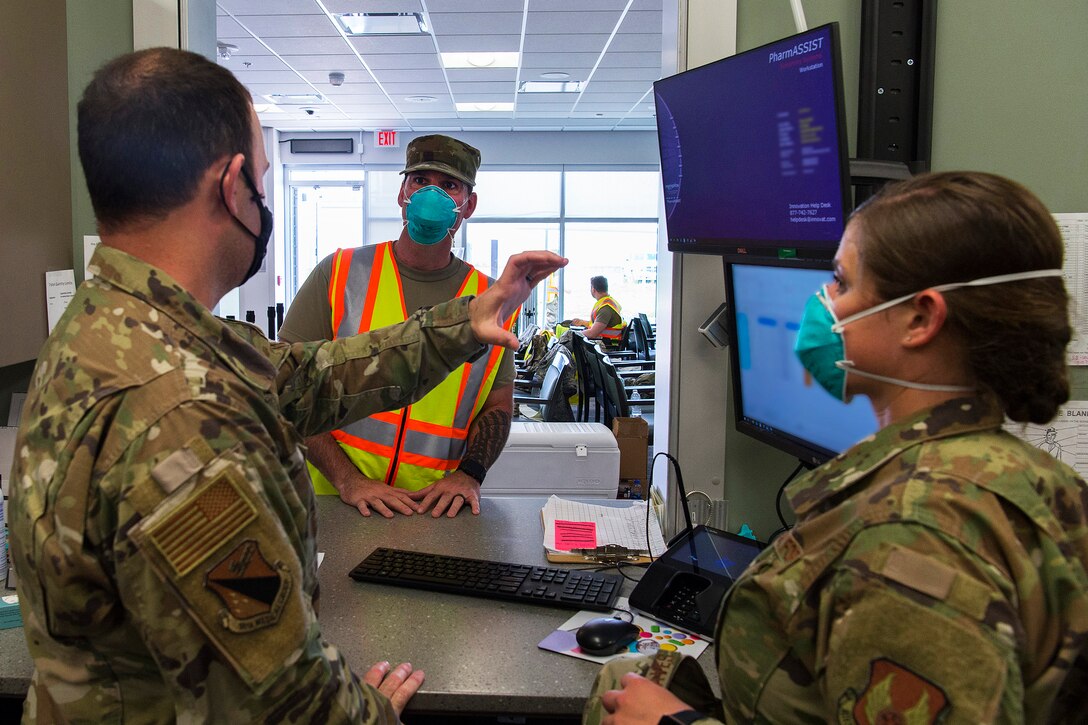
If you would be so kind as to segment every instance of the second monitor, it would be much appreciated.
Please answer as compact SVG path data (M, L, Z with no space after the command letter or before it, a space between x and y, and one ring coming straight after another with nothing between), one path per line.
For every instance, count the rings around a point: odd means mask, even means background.
M730 306L730 336L733 341L730 351L737 430L770 444L812 466L821 463L877 430L877 421L867 398L855 397L849 405L835 399L811 379L794 353L794 346L805 305L811 295L833 279L826 266L813 266L733 263L726 265L727 300Z

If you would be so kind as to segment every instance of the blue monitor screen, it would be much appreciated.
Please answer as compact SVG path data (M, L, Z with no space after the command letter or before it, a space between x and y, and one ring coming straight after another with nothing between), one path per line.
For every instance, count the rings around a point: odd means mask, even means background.
M837 25L830 24L655 82L654 88L669 250L676 252L696 252L746 257L795 257L827 260L834 254L849 208L849 175Z
M855 397L849 405L838 401L819 386L804 369L794 353L794 345L807 299L824 284L831 282L831 272L823 269L743 264L729 264L727 274L730 292L734 400L738 430L771 444L811 464L821 463L877 430L877 421L867 398Z

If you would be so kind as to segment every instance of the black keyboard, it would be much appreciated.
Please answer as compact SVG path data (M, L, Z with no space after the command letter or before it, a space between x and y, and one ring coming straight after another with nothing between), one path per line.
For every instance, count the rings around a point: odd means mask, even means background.
M540 604L565 608L610 612L621 590L622 578L617 575L458 557L379 547L352 570L348 576L357 581L378 583L485 598Z

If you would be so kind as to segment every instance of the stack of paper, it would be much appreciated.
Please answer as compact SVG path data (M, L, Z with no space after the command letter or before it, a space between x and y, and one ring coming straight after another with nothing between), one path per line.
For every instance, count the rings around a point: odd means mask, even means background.
M608 545L621 546L643 555L647 554L647 527L646 502L634 501L624 507L601 506L579 501L563 499L553 495L549 499L542 510L544 526L544 546L548 553L568 553L574 549L591 549ZM649 532L650 554L655 558L664 553L667 548L656 516L650 515L649 520Z

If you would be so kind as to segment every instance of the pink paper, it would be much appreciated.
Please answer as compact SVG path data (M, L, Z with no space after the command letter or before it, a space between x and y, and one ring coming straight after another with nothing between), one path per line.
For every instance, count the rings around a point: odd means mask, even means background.
M578 548L597 548L596 522L555 520L555 542L557 550L568 551Z

